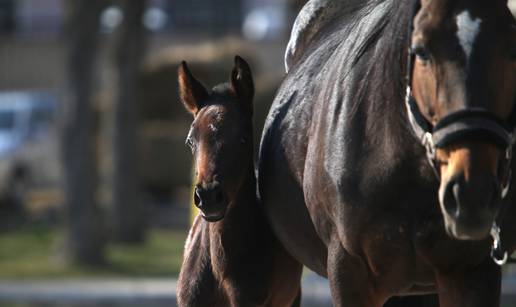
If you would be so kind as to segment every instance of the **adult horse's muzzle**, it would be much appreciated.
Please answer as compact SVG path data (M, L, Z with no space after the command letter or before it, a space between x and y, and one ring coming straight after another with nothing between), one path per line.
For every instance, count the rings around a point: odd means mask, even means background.
M511 114L509 122L502 121L493 114L483 109L470 108L454 112L444 117L435 125L431 125L424 117L419 110L408 86L405 104L412 129L426 150L427 158L441 184L439 191L439 200L444 219L446 230L451 237L462 240L484 240L496 226L496 220L502 199L510 188L512 151L515 141L513 132L516 125L516 113ZM447 152L449 157L446 162L446 166L442 167L438 156L440 152Z
M442 178L439 193L439 200L447 233L452 237L461 240L480 240L484 239L490 235L490 231L495 221L501 202L500 184L496 177L488 175L477 175L467 178L462 172L451 176L451 178Z
M221 220L224 218L228 205L228 199L225 195L224 191L221 185L217 182L213 182L206 184L200 184L196 185L194 193L194 203L197 208L201 211L201 215L206 221L211 222L216 222Z
M496 225L496 220L501 204L501 200L506 194L510 186L512 151L514 144L514 123L512 114L510 123L504 122L486 110L480 109L468 109L457 111L443 118L434 126L427 122L419 110L409 87L407 93L406 105L409 118L413 131L426 149L427 158L440 182L439 200L444 219L446 230L451 237L462 240L480 240L485 239ZM447 165L443 168L438 157L439 151L448 153Z

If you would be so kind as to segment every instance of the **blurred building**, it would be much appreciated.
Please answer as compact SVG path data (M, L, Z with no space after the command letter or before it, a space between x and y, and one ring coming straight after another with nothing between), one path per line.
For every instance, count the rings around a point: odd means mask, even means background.
M62 6L62 2L59 0L16 0L15 3L16 24L15 28L17 33L28 35L54 35L59 33L62 26L63 19Z
M177 33L200 30L213 32L209 34L226 34L230 32L238 32L242 23L242 16L244 12L243 0L213 0L209 1L201 0L150 0L147 11L144 17L144 23L152 31L164 32L169 31ZM59 34L63 25L64 15L62 7L62 1L58 0L0 0L0 30L3 34L12 33L18 35L42 36ZM106 17L121 20L121 16L112 10ZM107 19L107 23L116 26L118 22ZM111 8L116 7L116 1Z
M60 0L0 0L0 28L3 34L9 33L19 35L35 35L58 34L62 25L63 17Z
M201 0L181 0L177 1L167 1L167 8L170 13L170 23L173 29L189 30L197 30L201 29L211 31L215 34L239 31L242 22L243 6L242 0L213 0L209 1Z
M0 30L2 33L11 32L14 30L15 24L15 4L13 0L0 0Z

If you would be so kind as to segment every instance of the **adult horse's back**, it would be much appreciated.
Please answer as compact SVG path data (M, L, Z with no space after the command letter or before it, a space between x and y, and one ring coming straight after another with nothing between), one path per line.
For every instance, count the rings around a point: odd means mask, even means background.
M324 13L324 5L317 13L331 18L320 18L315 31L309 33L309 41L302 41L289 62L289 72L278 93L267 120L260 151L259 186L261 197L275 232L290 253L302 263L318 273L329 278L334 303L338 306L381 306L390 296L438 292L441 307L474 306L498 306L500 289L500 267L493 262L491 233L496 238L500 224L502 245L494 250L497 261L516 248L516 210L513 189L505 193L510 185L509 166L516 115L512 112L516 98L516 24L504 1L460 0L437 0L417 2L410 0L347 0L338 5L339 12Z

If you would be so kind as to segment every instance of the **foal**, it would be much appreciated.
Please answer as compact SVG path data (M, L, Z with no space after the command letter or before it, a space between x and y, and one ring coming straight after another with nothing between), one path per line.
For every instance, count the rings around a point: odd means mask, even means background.
M185 248L184 260L178 282L178 306L299 306L301 267L283 248L273 234L256 198L256 183L253 159L253 144L252 121L254 86L250 68L242 58L236 56L230 82L216 86L210 92L192 76L185 62L178 69L180 97L185 107L195 117L186 141L195 157L196 183L193 202L200 210L189 233Z

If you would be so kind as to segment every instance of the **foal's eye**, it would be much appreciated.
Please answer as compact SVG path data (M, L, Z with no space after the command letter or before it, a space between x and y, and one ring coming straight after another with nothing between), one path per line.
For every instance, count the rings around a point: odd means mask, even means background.
M246 144L248 140L247 139L246 137L241 137L240 141L242 145L243 144Z
M430 53L427 47L423 45L415 45L410 48L410 50L411 54L415 55L420 61L427 62L429 59L430 61Z

